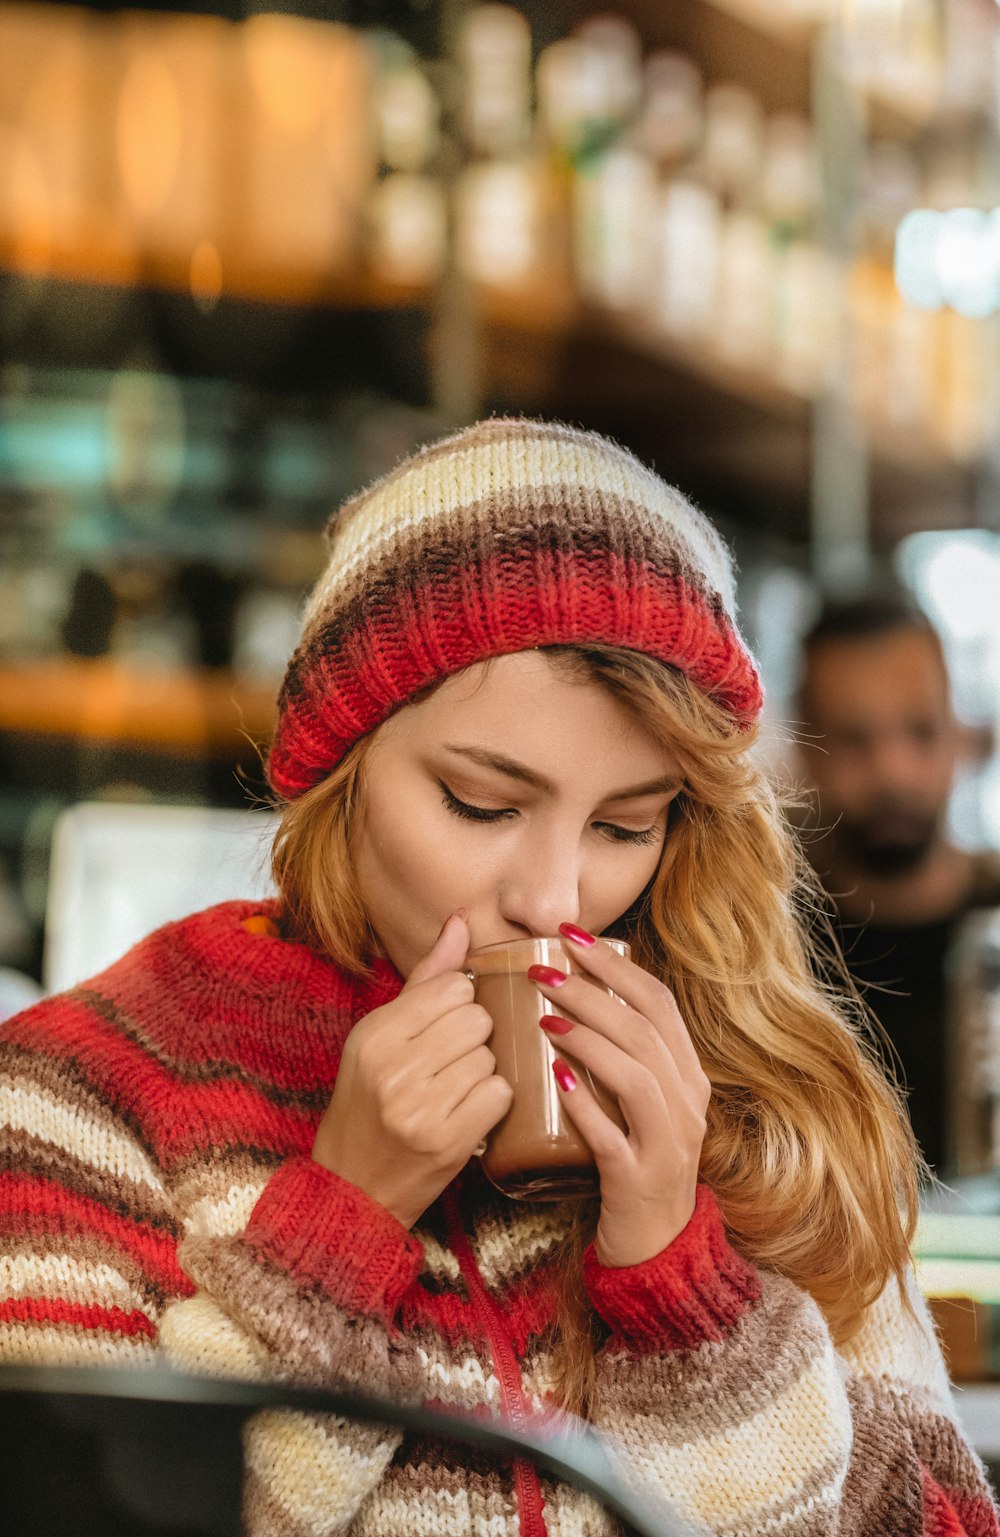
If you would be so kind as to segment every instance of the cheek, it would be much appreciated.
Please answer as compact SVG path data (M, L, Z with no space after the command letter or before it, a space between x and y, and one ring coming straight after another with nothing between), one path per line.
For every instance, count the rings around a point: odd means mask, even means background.
M408 895L421 869L422 842L413 819L400 815L399 803L380 804L376 800L369 808L355 854L359 883L365 903L375 912L395 895Z
M356 852L356 865L362 898L377 927L400 924L406 912L418 919L437 917L438 921L466 898L470 865L450 828L425 807L414 807L408 797L388 794L371 798Z
M591 876L591 897L584 903L598 931L607 927L629 909L653 879L665 854L665 850L644 850L627 859L617 852L613 860L603 858L597 862Z

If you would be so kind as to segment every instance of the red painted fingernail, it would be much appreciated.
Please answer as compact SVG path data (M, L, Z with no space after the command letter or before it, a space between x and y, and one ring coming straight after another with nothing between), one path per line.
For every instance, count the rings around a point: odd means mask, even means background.
M552 1064L552 1072L560 1088L565 1092L569 1092L577 1087L577 1081L571 1069L563 1059L555 1058Z
M592 947L596 942L596 937L584 929L572 923L560 923L559 928L559 933L570 941L585 947Z
M558 1016L546 1015L539 1018L538 1024L548 1032L560 1035L570 1032L574 1027L574 1023Z
M526 975L533 981L554 988L561 986L567 979L567 974L554 968L543 965L533 965L528 968Z

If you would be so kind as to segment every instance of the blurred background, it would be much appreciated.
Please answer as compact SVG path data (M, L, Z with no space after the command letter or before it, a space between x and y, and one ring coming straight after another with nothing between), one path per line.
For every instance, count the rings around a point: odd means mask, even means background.
M822 591L847 591L875 571L894 571L915 588L944 633L973 752L954 799L955 837L1000 847L1000 774L992 748L1000 698L1000 7L992 0L629 0L476 5L457 0L307 0L281 12L238 3L163 8L52 5L0 3L0 964L39 977L52 828L61 810L82 799L241 807L264 790L259 757L305 592L322 565L321 527L330 508L422 440L491 410L547 414L612 433L698 501L722 525L740 560L743 619L763 665L776 755L793 729L796 646Z
M535 0L515 5L452 0L305 0L277 9L246 0L118 8L0 1L0 974L9 1007L90 974L156 921L266 883L266 818L244 814L266 794L260 764L305 594L323 565L322 525L336 504L424 440L492 411L555 417L613 434L704 506L737 553L743 623L760 660L768 698L764 751L794 773L798 646L824 597L891 575L911 587L943 636L968 749L951 803L951 837L966 849L1000 849L1000 3L993 0ZM935 1297L976 1299L941 1319L955 1376L1000 1379L1000 1218L994 1177L982 1227L922 1229L923 1284ZM976 1027L995 1047L996 1072L973 1085L1000 1126L1000 925ZM997 1403L966 1389L962 1414L1000 1468ZM249 862L233 873L237 822Z

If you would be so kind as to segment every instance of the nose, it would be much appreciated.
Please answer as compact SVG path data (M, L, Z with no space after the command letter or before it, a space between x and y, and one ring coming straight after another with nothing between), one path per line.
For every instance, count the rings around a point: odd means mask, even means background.
M504 921L524 933L525 937L546 937L556 935L560 922L578 922L580 918L581 856L578 837L553 834L540 842L536 839L518 849L502 879L499 895L500 914Z
M877 741L873 754L873 774L882 790L902 792L922 788L926 778L926 770L920 754L905 735L887 732Z

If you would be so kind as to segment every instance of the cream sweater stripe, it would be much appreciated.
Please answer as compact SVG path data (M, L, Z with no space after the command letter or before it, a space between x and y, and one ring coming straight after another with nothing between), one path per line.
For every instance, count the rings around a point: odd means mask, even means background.
M800 1488L815 1483L829 1486L829 1497L833 1501L851 1449L851 1419L841 1375L831 1348L759 1413L738 1424L730 1424L719 1437L701 1436L677 1445L650 1439L640 1429L641 1447L623 1435L637 1465L657 1486L678 1491L682 1504L717 1531L738 1525L749 1510L787 1510L790 1504L797 1504ZM790 1427L795 1427L795 1460L773 1453L787 1444ZM718 1470L724 1464L734 1471L725 1481L719 1479Z
M363 1426L332 1415L319 1417L286 1411L265 1411L255 1416L247 1428L244 1444L246 1465L267 1490L268 1500L277 1505L288 1528L328 1536L345 1530L368 1492L374 1488L403 1436L396 1432L386 1432L379 1427ZM251 1508L247 1513L250 1533L260 1529ZM415 1531L411 1518L398 1528L400 1535Z
M22 1298L31 1297L62 1301L81 1306L95 1305L104 1308L119 1308L126 1312L148 1310L148 1301L121 1272L109 1264L57 1253L42 1256L35 1252L16 1252L0 1256L0 1295Z
M163 1184L145 1153L128 1134L116 1129L112 1122L94 1118L68 1100L36 1089L21 1081L0 1084L0 1125L31 1135L95 1169L144 1185L161 1197L165 1194Z
M84 1333L74 1328L0 1323L0 1361L24 1363L33 1366L91 1366L95 1367L148 1366L155 1364L157 1356L156 1348L148 1339L126 1338L117 1335Z

